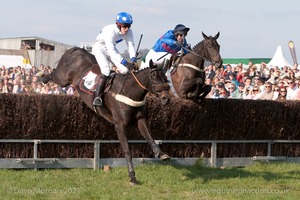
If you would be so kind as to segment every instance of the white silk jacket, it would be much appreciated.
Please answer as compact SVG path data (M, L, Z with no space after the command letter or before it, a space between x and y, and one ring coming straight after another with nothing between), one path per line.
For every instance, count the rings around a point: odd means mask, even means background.
M103 44L101 46L106 48L106 50L109 55L112 59L118 63L122 63L123 58L118 50L117 51L116 45L124 40L126 43L130 57L131 58L135 57L135 48L133 38L133 33L131 29L131 27L125 35L122 35L116 24L112 24L104 27L98 35L97 34L96 41L101 44Z

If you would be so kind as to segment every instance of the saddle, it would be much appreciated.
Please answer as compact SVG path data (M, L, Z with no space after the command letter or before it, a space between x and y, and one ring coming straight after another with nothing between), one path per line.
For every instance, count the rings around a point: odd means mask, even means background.
M170 69L171 73L172 74L176 72L177 68L178 65L181 59L181 55L172 55L170 59L170 63L168 67Z

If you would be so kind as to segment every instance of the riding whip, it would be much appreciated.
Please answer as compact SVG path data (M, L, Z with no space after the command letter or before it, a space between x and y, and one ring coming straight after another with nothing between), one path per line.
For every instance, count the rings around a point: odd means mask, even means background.
M141 42L143 35L142 33L140 36L140 37L138 45L136 51L136 55L135 56L137 57L139 53L138 52Z
M162 56L156 60L159 61L160 60L169 54L168 52Z

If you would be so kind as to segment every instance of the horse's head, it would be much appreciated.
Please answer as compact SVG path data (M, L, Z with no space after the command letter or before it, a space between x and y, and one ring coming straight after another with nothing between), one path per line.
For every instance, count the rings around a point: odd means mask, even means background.
M217 33L214 37L210 36L208 36L202 32L202 36L204 37L203 44L203 48L205 49L204 53L204 57L210 61L212 62L212 64L218 68L222 66L223 61L219 53L220 53L220 46L217 41L218 38L220 34L220 32Z
M151 68L150 76L150 80L152 87L153 92L156 96L160 97L163 105L166 105L170 100L169 90L170 88L169 84L163 69L162 68L155 65L154 64L152 60L150 60L149 64L150 70Z

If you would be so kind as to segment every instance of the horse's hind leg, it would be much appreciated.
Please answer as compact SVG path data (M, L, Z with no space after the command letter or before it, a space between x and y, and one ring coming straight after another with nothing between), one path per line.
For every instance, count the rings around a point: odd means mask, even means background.
M154 154L162 160L169 160L170 158L171 157L164 153L163 153L159 147L155 142L151 136L149 132L145 118L139 118L137 122L138 128L141 133L143 136L147 141L151 147Z
M137 184L137 180L136 180L134 168L132 160L132 158L131 154L129 150L128 140L126 136L126 131L125 127L122 123L120 124L115 124L115 128L118 135L118 138L120 142L122 148L125 155L125 160L126 158L128 168L128 172L130 179L130 183L135 184Z

